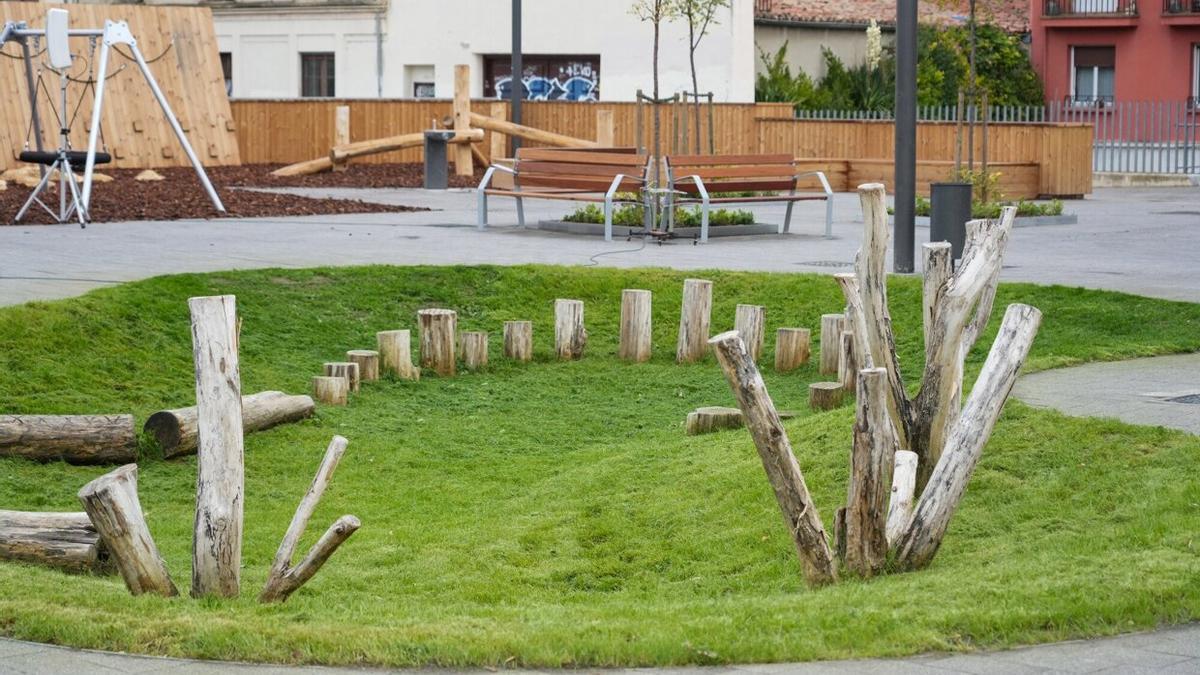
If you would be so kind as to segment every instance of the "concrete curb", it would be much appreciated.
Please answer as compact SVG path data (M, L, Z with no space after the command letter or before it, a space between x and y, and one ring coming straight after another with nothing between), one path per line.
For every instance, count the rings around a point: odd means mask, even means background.
M1093 187L1098 188L1155 187L1187 187L1200 186L1200 174L1160 174L1138 173L1096 172L1093 178Z

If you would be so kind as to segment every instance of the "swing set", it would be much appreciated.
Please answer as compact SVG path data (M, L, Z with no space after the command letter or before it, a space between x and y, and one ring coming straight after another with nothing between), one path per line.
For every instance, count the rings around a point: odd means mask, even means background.
M32 29L24 22L6 22L0 29L0 48L10 41L20 44L31 112L24 148L17 158L22 162L39 165L42 178L12 222L19 222L34 204L39 205L59 223L77 220L82 228L88 223L94 166L113 161L102 136L101 115L106 81L123 71L124 65L109 75L108 70L110 52L114 51L128 59L115 45L125 45L145 79L216 210L225 213L225 208L151 72L126 22L105 21L104 29L69 29L68 11L55 8L48 10L45 29ZM84 93L90 88L94 92L86 152L71 148L70 132L82 106ZM55 116L59 134L58 148L49 149L44 146L38 103L39 92L43 93ZM71 53L70 38L86 38L88 42L88 64L90 71L86 79L75 78L69 72L77 56ZM59 202L57 211L46 205L40 197L56 176L59 182L58 189ZM43 70L50 70L59 76L58 106L43 78ZM76 102L73 112L69 112L68 87L71 82L82 83L84 88ZM77 187L75 175L82 168L82 185ZM30 148L30 135L35 138L34 149Z

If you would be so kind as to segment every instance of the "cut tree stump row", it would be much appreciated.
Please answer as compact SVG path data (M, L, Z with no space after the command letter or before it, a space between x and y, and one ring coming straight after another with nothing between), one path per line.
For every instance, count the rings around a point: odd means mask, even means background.
M328 362L323 365L324 375L328 377L340 377L346 380L348 392L358 392L360 389L360 375L359 364L354 362Z
M684 283L676 356L677 363L690 363L704 358L710 350L707 341L710 335L713 288L713 284L710 280L686 279Z
M565 360L576 360L583 357L587 341L587 335L584 323L584 303L578 300L564 299L556 299L555 304L555 346L557 358Z
M807 363L810 359L811 339L810 330L806 328L785 328L777 329L775 353L775 369L779 372L790 372Z
M317 376L312 378L313 396L316 400L324 404L342 406L348 403L349 384L347 378L343 376Z
M391 373L400 379L411 380L420 380L420 370L414 366L411 355L411 330L389 330L376 333L378 350L380 354L380 366L383 371Z
M313 399L304 395L290 395L277 391L266 391L242 397L242 421L243 433L265 430L281 424L299 421L312 415L315 408ZM198 443L199 419L197 406L160 411L151 415L144 424L143 431L154 436L166 459L195 453Z
M380 352L373 350L350 350L346 352L346 361L358 364L359 382L366 381L378 381L380 372ZM355 391L359 390L356 386Z
M461 336L462 356L465 369L469 371L478 371L486 368L488 364L488 333L483 331L464 331Z
M454 310L435 308L418 310L418 318L421 367L435 371L438 376L447 377L456 375L457 370L455 342L457 333L457 314Z
M650 359L652 350L652 294L649 290L625 289L622 293L619 332L619 341L618 356L623 360L638 362L644 362Z
M533 344L532 340L533 330L533 325L531 321L505 321L503 331L504 357L521 362L528 362L532 360L533 354Z

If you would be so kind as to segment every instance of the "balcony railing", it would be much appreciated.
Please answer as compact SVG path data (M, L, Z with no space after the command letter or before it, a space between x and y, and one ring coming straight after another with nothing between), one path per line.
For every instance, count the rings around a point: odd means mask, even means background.
M1043 0L1043 15L1047 17L1137 17L1137 0ZM1175 2L1192 4L1198 0L1163 0L1168 3Z
M1094 96L1078 94L1065 97L1064 102L1067 107L1074 108L1101 108L1100 109L1112 107L1114 101L1114 97L1110 95L1104 95Z
M1200 15L1200 0L1163 0L1163 14L1168 16L1187 15Z

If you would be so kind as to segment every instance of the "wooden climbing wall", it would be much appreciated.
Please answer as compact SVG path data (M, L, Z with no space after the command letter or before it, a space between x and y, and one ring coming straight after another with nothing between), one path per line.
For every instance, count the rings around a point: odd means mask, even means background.
M102 28L106 19L127 22L151 71L180 122L200 160L207 165L240 165L236 130L225 87L209 8L130 5L53 4L0 1L0 21L25 21L32 28L44 27L46 9L57 6L69 10L71 28ZM114 158L113 166L133 168L184 166L189 162L126 45L116 45L110 52L101 126L106 146ZM0 92L4 92L0 115L0 171L19 165L15 157L25 146L30 120L29 95L19 43L8 42L0 54ZM92 52L87 38L72 38L71 47L76 59L71 72L74 80L68 87L69 115L75 115L71 138L73 149L86 150L94 90L86 83L92 73ZM50 98L40 93L38 98L45 148L57 148L57 126ZM55 107L59 107L59 77L43 66L45 55L34 60L35 70L42 66L42 78ZM34 138L29 134L29 148L37 147ZM99 60L99 39L94 58Z

